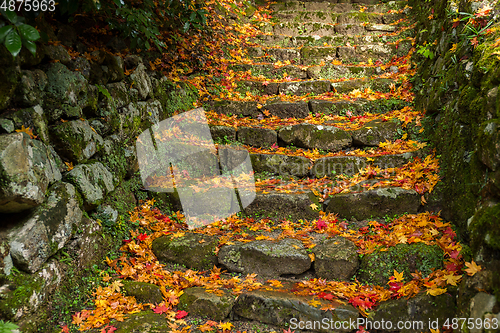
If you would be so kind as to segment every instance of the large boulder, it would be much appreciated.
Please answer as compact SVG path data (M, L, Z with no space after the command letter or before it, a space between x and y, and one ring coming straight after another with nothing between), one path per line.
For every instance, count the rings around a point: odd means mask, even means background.
M51 137L56 145L56 149L59 153L61 155L73 161L80 163L87 161L90 158L102 148L104 142L102 137L92 128L87 120L79 120L70 121L57 125L51 127Z
M0 212L7 213L19 212L36 206L40 204L44 201L46 191L50 183L61 179L61 174L52 151L40 141L35 140L31 140L27 134L20 132L0 136L0 181L2 186L0 188Z
M192 233L188 233L181 237L174 238L171 236L163 236L155 239L152 243L152 250L160 262L167 262L180 264L192 269L199 270L207 270L212 268L217 262L217 258L214 253L218 242L216 238L208 235Z
M138 90L140 99L144 100L151 96L153 89L150 77L148 75L146 72L146 67L140 62L134 71L130 76L130 79L134 86L134 88Z
M21 76L19 84L17 87L15 96L14 97L17 103L23 106L33 106L43 103L44 91L48 83L48 79L46 74L40 69L36 69L32 71L27 70L23 70Z
M45 204L38 207L27 220L10 232L10 254L16 267L30 273L36 272L45 262L48 258L64 246L71 236L74 228L79 225L83 214L79 206L77 194L73 185L66 183L58 183L51 187Z
M66 177L69 182L75 185L75 186L83 196L85 210L88 210L94 208L99 204L100 204L107 194L114 190L114 177L108 169L100 162L95 162L87 164L79 164L70 171L68 173Z
M248 243L223 246L219 251L218 256L219 263L223 265L231 272L239 272L245 274L250 274L255 273L266 278L271 277L279 277L286 274L292 274L297 275L302 273L309 269L311 265L311 261L302 243L295 239L284 239L277 241L271 241L267 240L253 241Z

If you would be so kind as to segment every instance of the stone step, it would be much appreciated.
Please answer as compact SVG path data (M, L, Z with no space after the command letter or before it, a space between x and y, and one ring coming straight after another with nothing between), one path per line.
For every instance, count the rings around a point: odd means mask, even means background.
M288 81L282 82L252 81L237 81L237 91L244 96L248 92L254 95L276 95L280 94L289 95L301 96L309 94L318 95L324 94L333 91L342 94L347 94L356 89L363 90L369 88L373 91L385 93L389 92L399 84L396 80L387 78L359 78L334 82L327 80Z
M407 3L404 1L392 1L388 3L380 3L379 1L367 0L362 1L356 1L356 3L344 2L340 3L309 1L294 1L278 2L271 5L270 8L275 12L298 10L315 11L332 12L336 13L351 12L355 11L359 12L362 7L365 7L364 13L385 13L391 10L398 10L404 8Z
M386 33L395 32L398 28L397 26L380 23L340 23L332 24L320 22L285 22L281 23L268 23L261 25L260 30L265 33L272 33L278 35L286 35L295 37L300 36L334 36L339 34L344 35L378 35Z
M257 118L264 111L269 111L270 115L282 118L296 118L298 119L305 118L311 113L316 114L345 115L349 112L354 116L358 116L368 112L382 114L397 109L401 109L409 104L401 100L394 99L388 100L384 99L378 100L368 100L359 98L357 99L332 101L312 98L308 101L303 101L291 102L276 100L270 100L259 109L257 102L251 101L234 101L228 100L214 101L204 106L207 111L212 110L217 113L227 115L232 115L247 116ZM342 90L340 84L335 88Z
M325 44L332 46L344 46L348 43L351 45L380 44L394 43L403 38L409 37L408 32L403 32L397 36L378 35L350 36L345 35L323 36L309 36L269 35L270 34L258 35L250 39L249 41L263 47L291 47L314 46L324 46Z
M323 208L326 212L338 214L339 218L351 219L355 219L359 221L372 218L381 218L387 215L391 216L405 214L403 213L416 214L420 206L420 196L415 190L408 190L398 187L390 187L388 188L381 188L355 193L336 194L332 198L325 200Z
M313 210L310 205L315 204L320 207L318 200L311 191L307 190L288 193L279 192L273 189L269 189L264 192L258 192L253 202L244 209L245 216L256 218L266 217L274 220L289 219L293 220L302 219L306 219L310 220L319 218L319 210Z
M385 141L394 139L394 135L399 127L399 121L383 121L378 119L367 123L362 128L351 131L346 131L329 124L319 125L305 123L301 123L282 127L278 129L271 129L259 126L247 127L240 127L236 130L230 127L218 126L212 129L212 136L216 140L222 137L229 138L227 133L231 132L230 137L246 145L257 147L269 147L279 145L283 147L293 147L309 149L316 149L329 152L336 152L353 146L360 147L374 147Z
M382 24L388 24L395 21L396 14L366 13L357 11L353 12L334 12L294 10L288 11L281 11L273 13L273 18L277 19L279 23L288 22L317 22L329 24L344 23L365 23L363 22Z
M333 301L333 303L310 296L298 296L289 291L276 291L258 290L256 291L242 293L238 298L233 308L234 313L238 316L247 319L266 323L280 327L290 327L291 324L303 328L307 327L308 331L323 332L330 332L349 331L349 329L343 330L332 330L319 324L324 322L340 323L344 321L348 322L355 322L360 316L359 311L350 305L342 305ZM318 308L310 305L313 299L319 302ZM334 308L330 311L321 310L321 307L329 307ZM313 323L316 323L313 328Z
M263 77L267 79L282 79L286 77L294 79L320 79L335 80L343 78L357 78L374 76L389 72L397 73L400 70L396 67L391 67L383 69L379 66L357 65L335 65L331 64L306 66L298 65L293 65L277 66L272 63L262 63L258 64L249 64L233 65L230 70L237 71L249 71L253 77Z
M312 65L316 65L322 62L327 63L334 61L342 61L345 63L366 62L371 59L374 62L378 61L385 62L391 60L394 56L399 57L407 55L412 47L412 42L409 40L403 40L396 44L392 43L388 44L381 43L377 44L367 44L346 46L346 43L341 46L304 46L300 48L294 47L262 47L258 46L249 48L248 53L249 58L263 62L289 61L293 64Z

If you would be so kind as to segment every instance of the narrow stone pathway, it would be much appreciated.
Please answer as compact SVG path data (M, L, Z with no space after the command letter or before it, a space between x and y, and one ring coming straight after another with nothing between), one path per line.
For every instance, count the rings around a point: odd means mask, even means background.
M239 215L194 231L177 227L183 216L166 217L146 204L132 216L153 233L149 236L139 237L124 245L123 250L137 257L109 260L109 264L124 278L122 288L139 303L135 309L144 309L122 322L112 322L119 332L208 332L212 331L291 332L374 331L429 332L429 319L454 317L453 297L446 289L446 265L453 264L450 253L458 249L450 225L427 211L426 201L437 180L437 161L418 139L421 115L412 109L411 77L412 27L407 16L406 1L385 2L366 0L338 3L289 1L269 4L268 10L259 8L260 31L246 38L246 55L234 55L225 77L219 79L230 88L212 96L204 104L214 140L218 143L219 156L226 166L240 164L238 150L248 150L252 162L257 193L255 200ZM184 323L166 319L164 313L173 306ZM391 327L371 327L366 322L368 314L371 322L391 321ZM99 312L84 314L88 321ZM140 304L151 304L152 311Z

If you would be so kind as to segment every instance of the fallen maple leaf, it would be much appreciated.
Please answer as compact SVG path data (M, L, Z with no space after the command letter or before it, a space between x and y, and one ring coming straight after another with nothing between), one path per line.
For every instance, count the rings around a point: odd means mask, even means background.
M437 296L442 294L446 292L448 290L445 288L438 288L434 286L433 288L428 289L426 293L433 296Z
M160 314L167 313L168 309L168 308L163 302L161 303L153 309L153 312L157 314Z
M104 327L101 331L101 333L112 333L116 331L117 329L116 327L107 325L107 326Z
M394 280L394 282L399 282L403 281L404 277L404 272L398 273L395 269L394 272L394 276L393 274ZM392 277L391 278L392 280Z
M229 330L229 332L232 328L233 324L229 323L231 322L222 323L223 322L219 323L218 327L224 332L227 330Z
M465 263L465 264L467 267L468 268L463 270L470 276L474 276L477 272L481 271L482 267L479 265L478 265L472 260L470 263L466 262Z
M181 319L187 316L188 314L189 313L183 310L179 310L181 311L178 311L175 317L177 319Z
M31 139L37 138L36 137L33 133L33 132L30 128L30 127L25 128L24 124L23 126L22 124L22 128L14 131L19 132L23 132L29 135Z
M327 226L326 222L321 219L319 219L316 223L316 229L317 227L320 231L321 230L327 227Z

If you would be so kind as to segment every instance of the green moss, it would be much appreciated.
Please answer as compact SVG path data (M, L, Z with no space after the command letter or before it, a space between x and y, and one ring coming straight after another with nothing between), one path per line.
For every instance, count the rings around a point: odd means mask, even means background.
M475 252L478 251L482 244L485 244L493 249L497 251L500 250L500 204L497 204L491 207L486 207L479 210L474 216L470 226L470 229L472 241L472 247Z
M33 275L18 271L14 269L13 270L10 276L4 277L5 282L9 284L9 288L11 291L2 295L2 299L0 301L0 316L8 320L13 318L16 315L17 311L25 307L30 309L29 303L31 298L35 295L40 293L44 284L43 279L37 275Z

